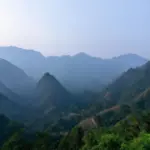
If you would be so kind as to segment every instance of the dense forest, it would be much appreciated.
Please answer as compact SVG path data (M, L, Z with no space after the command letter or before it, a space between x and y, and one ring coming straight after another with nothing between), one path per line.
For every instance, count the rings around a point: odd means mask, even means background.
M82 127L78 126L74 127L68 134L63 137L55 137L49 133L45 132L41 132L33 133L28 131L21 125L15 122L10 121L9 119L2 115L0 116L1 126L1 133L0 138L1 150L25 150L29 149L34 150L136 150L134 149L141 150L150 150L150 113L143 111L144 112L138 111L139 112L134 112L112 126L107 127L103 125L99 127L88 130L84 130Z

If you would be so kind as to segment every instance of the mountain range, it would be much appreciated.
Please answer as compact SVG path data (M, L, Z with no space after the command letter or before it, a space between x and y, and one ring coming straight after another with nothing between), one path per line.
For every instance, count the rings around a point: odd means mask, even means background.
M52 137L59 137L60 143L56 146L57 142L48 141L61 150L76 150L84 146L82 150L88 150L90 146L97 145L96 141L91 140L94 133L97 141L99 135L106 133L104 127L102 126L112 128L106 131L107 134L112 132L120 136L118 140L121 139L122 135L126 135L126 132L121 132L124 128L129 127L129 133L138 133L145 128L147 133L149 130L149 119L140 115L150 109L150 78L150 62L140 56L133 54L128 54L110 59L103 59L90 56L84 53L80 53L74 56L70 56L54 57L56 56L45 57L41 54L37 52L13 47L4 47L0 49L0 72L0 120L2 120L2 126L5 131L1 130L2 135L6 135L7 139L0 135L0 147L5 141L9 142L4 144L4 149L8 149L10 142L15 140L13 136L8 140L9 136L16 132L20 134L21 127L25 128L21 140L25 135L30 134L22 141L26 141L24 144L28 141L34 141L32 135L35 135L35 131L45 131L39 137L37 143L42 142L43 147L47 140L45 132L51 133ZM24 124L23 126L12 122L7 117L11 119L16 120ZM33 144L29 144L27 150L31 147L35 148ZM23 144L20 140L14 145ZM134 127L134 130L139 130L139 132L130 130ZM101 134L98 134L96 129L99 129ZM131 136L127 134L126 138L131 138ZM108 140L112 135L112 134L107 137ZM91 145L86 141L89 141L93 144ZM129 125L125 122L129 120ZM12 129L13 132L7 132L7 130L11 131ZM65 137L60 140L61 136ZM79 92L89 90L82 93ZM132 117L135 115L139 117ZM143 122L147 124L142 125ZM7 55L8 51L10 55Z
M36 80L38 80L42 77L45 72L48 72L56 77L63 85L67 89L72 92L79 92L79 93L87 90L94 91L100 91L103 87L117 78L122 72L126 71L130 68L134 68L138 66L142 65L148 61L146 59L134 54L128 54L117 57L110 59L104 59L97 57L93 57L84 53L80 53L73 56L65 55L67 56L51 56L45 57L40 53L33 50L26 50L21 48L13 47L0 47L0 57L10 62L20 68L24 70L27 75L32 77Z
M95 110L106 112L105 109L108 109L112 107L116 108L116 105L120 105L122 103L128 103L129 99L132 95L140 92L140 89L143 93L145 89L145 82L149 85L148 78L144 72L148 73L149 68L148 67L149 61L146 65L137 68L135 67L140 66L147 62L147 60L137 55L133 54L128 54L117 57L110 59L103 59L95 57L90 56L84 53L80 53L74 56L65 56L59 57L53 56L45 57L38 52L31 50L26 50L15 47L0 47L0 57L3 57L0 60L0 93L6 97L10 101L18 105L24 105L25 109L29 109L29 104L32 110L33 109L34 118L33 124L38 122L42 122L49 123L55 120L56 122L61 118L69 118L66 116L72 116L71 114L76 117L83 118L94 113L92 112L99 113ZM84 94L78 95L70 92L73 86L77 88L79 91L86 90L91 90L98 93L88 92L84 92ZM141 81L144 87L137 89L132 88L136 87L140 84L135 81ZM34 74L40 77L39 81L35 81L36 77ZM84 108L91 104L89 109ZM106 84L110 84L105 88L104 88ZM142 79L143 77L145 80L144 82ZM45 73L41 75L43 71ZM82 115L80 114L82 109ZM73 91L76 92L75 88ZM46 73L47 69L49 71ZM101 101L99 104L99 100ZM92 108L94 105L94 109ZM5 58L6 60L2 59ZM124 71L129 70L126 72Z
M149 102L150 94L150 82L149 78L150 74L150 62L147 62L147 63L141 66L134 69L130 69L124 73L114 81L110 84L105 87L105 89L100 92L89 102L89 106L87 108L81 109L77 113L78 116L80 116L78 120L79 125L83 128L95 128L95 126L99 126L103 124L103 125L108 126L115 125L119 119L120 120L121 120L131 113L141 110L142 111L149 110L150 108L150 100ZM95 122L95 119L95 118L99 117L101 118L97 123L97 118ZM69 121L68 120L67 124L71 124L72 120L71 118L69 123ZM56 126L62 126L62 121ZM75 124L71 126L73 127L77 123L76 121Z

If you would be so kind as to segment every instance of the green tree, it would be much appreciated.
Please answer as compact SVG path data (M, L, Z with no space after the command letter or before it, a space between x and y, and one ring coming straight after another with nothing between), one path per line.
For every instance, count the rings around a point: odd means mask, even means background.
M92 148L94 146L98 144L98 142L95 136L95 133L92 131L88 133L84 138L84 145L82 149L83 150L88 150Z
M36 137L33 144L33 150L49 150L51 145L51 138L49 134L44 132L42 133L38 132L36 135Z
M82 129L83 128L78 127L74 127L76 128L73 128L71 132L61 140L61 141L58 148L60 150L78 150L82 147L83 143L82 139L84 135L84 133Z
M150 134L143 133L137 138L133 139L130 143L126 144L122 144L121 149L122 150L150 150Z
M8 140L9 141L6 141L3 145L1 150L26 150L31 148L31 145L25 141L22 137L22 130L21 132L17 132L12 135Z
M114 134L106 134L102 136L100 142L99 146L98 145L97 150L98 150L99 147L99 149L100 150L120 150L120 149L122 142L119 136Z

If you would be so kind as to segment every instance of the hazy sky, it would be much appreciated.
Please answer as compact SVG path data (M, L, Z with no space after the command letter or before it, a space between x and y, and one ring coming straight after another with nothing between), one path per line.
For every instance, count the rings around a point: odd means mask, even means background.
M48 55L74 54L83 51L96 56L105 57L110 57L112 56L130 52L139 54L150 58L150 0L0 0L0 45L12 45L30 49L34 49L42 52L43 54Z

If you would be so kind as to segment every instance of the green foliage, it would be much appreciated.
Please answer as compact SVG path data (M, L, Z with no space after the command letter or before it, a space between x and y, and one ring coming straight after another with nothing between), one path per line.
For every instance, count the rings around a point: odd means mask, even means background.
M82 139L84 134L83 131L80 127L76 127L72 129L72 130L68 135L63 138L59 145L58 149L61 150L79 150L79 149L83 144L83 143Z
M33 144L33 150L47 150L51 148L51 138L49 134L47 133L38 133L37 132L36 137Z
M18 131L24 127L23 125L10 120L5 116L1 114L0 117L0 147L3 143L3 142L7 140L10 136L11 135Z
M111 150L109 149L114 150L119 150L121 146L122 141L121 140L119 136L114 134L106 134L102 136L101 139L99 146L99 149L104 150Z
M17 132L12 135L8 140L6 140L1 149L2 150L51 150L49 149L55 150L55 149L57 146L57 139L53 139L49 134L44 132L45 133L37 133L33 139L32 140L27 139L26 135L25 137L23 130L22 132Z
M2 149L0 150L25 150L30 149L31 145L27 143L26 142L22 137L22 136L21 132L17 132L11 136L8 141L6 141L2 147Z
M62 139L59 146L59 150L137 150L146 150L150 149L149 144L150 140L149 127L150 113L146 112L137 112L135 113L130 115L121 121L118 122L115 126L104 128L101 127L99 128L84 132L84 136L79 136L77 128L75 128L66 136ZM82 143L78 142L82 140Z
M150 134L143 133L137 138L133 139L130 143L124 144L122 144L121 150L149 150L150 148Z
M89 132L91 133L87 135L86 135L84 139L85 144L82 148L82 150L90 150L88 149L95 150L119 150L121 146L121 140L119 136L112 133L108 133L102 134L100 138L98 140L94 134L96 133Z
M84 145L82 149L82 150L86 150L90 149L94 146L98 144L98 142L95 136L95 132L93 131L90 132L85 136L83 140L84 140Z

